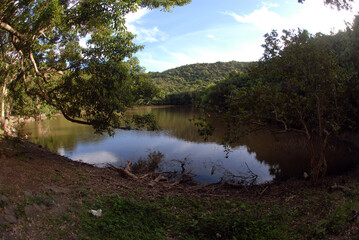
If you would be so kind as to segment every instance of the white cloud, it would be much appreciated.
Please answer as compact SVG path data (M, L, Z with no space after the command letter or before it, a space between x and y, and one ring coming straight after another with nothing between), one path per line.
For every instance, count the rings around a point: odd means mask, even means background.
M283 22L282 18L276 13L272 11L269 11L268 7L264 6L261 7L261 8L254 11L251 14L242 16L237 14L233 12L222 12L222 14L228 15L233 17L237 22L253 24L256 28L266 30L272 28L279 25Z
M146 71L162 71L180 66L178 64L171 62L163 60L158 60L153 58L153 55L149 52L140 52L136 54L141 60L141 65L147 66Z
M126 24L130 24L129 25L136 23L139 23L141 18L143 17L150 12L150 10L146 8L141 8L137 10L139 11L128 13L125 18L126 18Z
M164 40L168 38L167 34L166 34L160 30L156 26L151 28L145 28L141 26L143 22L142 23L142 18L150 12L150 10L146 8L141 8L136 12L127 14L126 17L126 26L128 30L134 34L136 34L136 41L140 43L163 41Z
M272 7L278 7L281 5L269 2L262 2L261 4L264 6L271 8Z
M207 38L215 40L216 39L214 35L212 34L207 34L206 36Z
M168 35L158 29L158 27L154 27L151 29L139 27L134 27L133 25L128 27L128 30L133 33L136 34L136 40L141 43L150 42L150 43L153 42L163 41L167 39Z
M170 50L164 47L157 49L155 54L156 58L150 53L143 52L139 53L142 65L143 64L148 67L147 71L162 71L184 65L198 63L212 63L220 61L224 62L236 60L237 61L256 61L262 56L263 50L261 47L262 39L258 39L257 41L249 41L245 43L239 43L226 50L225 49L209 48L205 46L193 46L189 47L185 50L180 49L176 50Z
M302 28L307 30L312 33L320 32L329 34L332 30L337 31L341 29L345 29L345 21L352 22L354 14L357 10L357 4L353 7L353 12L347 11L338 11L329 7L324 6L323 1L306 1L303 5L298 5L298 9L297 13L287 17L282 16L271 8L279 6L263 2L261 7L246 15L240 15L233 12L220 12L223 14L231 16L239 23L252 24L257 29L262 31L269 32L273 29L281 30L284 29L291 29Z

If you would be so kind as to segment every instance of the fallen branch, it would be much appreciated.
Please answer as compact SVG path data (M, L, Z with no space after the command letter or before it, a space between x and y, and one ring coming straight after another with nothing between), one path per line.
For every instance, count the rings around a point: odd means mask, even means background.
M269 187L269 185L265 187L259 194L261 196L264 194Z
M135 175L132 172L131 174L131 170L130 168L132 164L129 160L125 168L123 168L117 167L111 164L108 164L108 166L112 169L124 174L129 177L135 180L136 180L140 179Z
M155 184L161 181L165 181L169 179L167 178L160 174L160 175L155 178L157 179L155 179L148 184L149 187L154 187Z
M171 184L171 186L175 186L181 183L182 180L186 177L188 177L192 179L193 178L189 175L192 173L192 170L190 170L186 172L181 174L180 175L176 180L175 182Z

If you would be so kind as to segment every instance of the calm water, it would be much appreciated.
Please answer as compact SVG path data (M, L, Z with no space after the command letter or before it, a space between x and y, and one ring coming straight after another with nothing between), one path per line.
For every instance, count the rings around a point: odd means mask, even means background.
M91 127L72 123L61 117L51 120L44 120L38 123L32 122L26 124L25 131L29 133L30 140L52 151L76 160L85 162L99 166L105 166L108 162L117 165L125 165L127 160L135 162L140 158L145 159L150 152L159 151L164 154L166 160L159 165L162 170L180 170L180 164L176 160L186 161L186 169L192 169L195 181L211 183L230 179L234 176L249 177L257 183L263 183L277 178L297 176L302 176L304 171L308 171L310 158L303 137L292 135L275 135L266 131L258 132L245 137L235 145L227 158L221 142L224 129L213 119L216 130L213 136L206 142L198 135L196 127L188 120L196 114L191 107L142 107L130 111L138 114L151 112L155 114L160 125L163 130L156 132L129 130L119 130L113 138L107 135L96 135ZM338 146L335 150L333 146L328 153L329 173L335 173L350 168L359 156L346 146ZM238 181L243 178L234 177L234 180ZM258 175L255 180L253 174Z

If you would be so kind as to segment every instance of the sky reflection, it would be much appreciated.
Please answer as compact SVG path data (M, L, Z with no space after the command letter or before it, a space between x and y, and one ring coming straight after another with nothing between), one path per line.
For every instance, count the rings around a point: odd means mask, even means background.
M249 153L244 145L233 149L228 158L226 158L226 154L223 147L215 143L196 143L183 140L170 136L168 132L151 132L130 130L132 131L118 131L114 137L108 137L99 142L79 142L75 149L67 151L63 148L57 152L74 160L78 160L99 166L104 166L108 163L119 165L125 165L127 160L134 162L140 158L145 159L149 152L159 151L165 155L165 163L162 164L162 168L166 170L171 170L168 168L179 168L179 164L176 165L172 160L182 160L187 159L186 169L192 169L196 176L195 180L201 182L207 182L209 183L218 182L222 177L230 172L235 175L245 175L249 168L259 176L257 182L261 183L272 180L273 176L269 172L269 165L257 161L255 153ZM215 169L212 176L211 173L213 166Z

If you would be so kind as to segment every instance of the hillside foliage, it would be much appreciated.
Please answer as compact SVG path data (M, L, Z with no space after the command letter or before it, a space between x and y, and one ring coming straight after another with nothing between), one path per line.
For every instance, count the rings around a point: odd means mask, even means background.
M162 90L157 100L157 104L191 104L200 92L212 85L224 80L230 72L242 72L249 64L249 62L243 62L232 61L228 62L204 63L191 64L160 72L150 72L150 81L159 88Z

